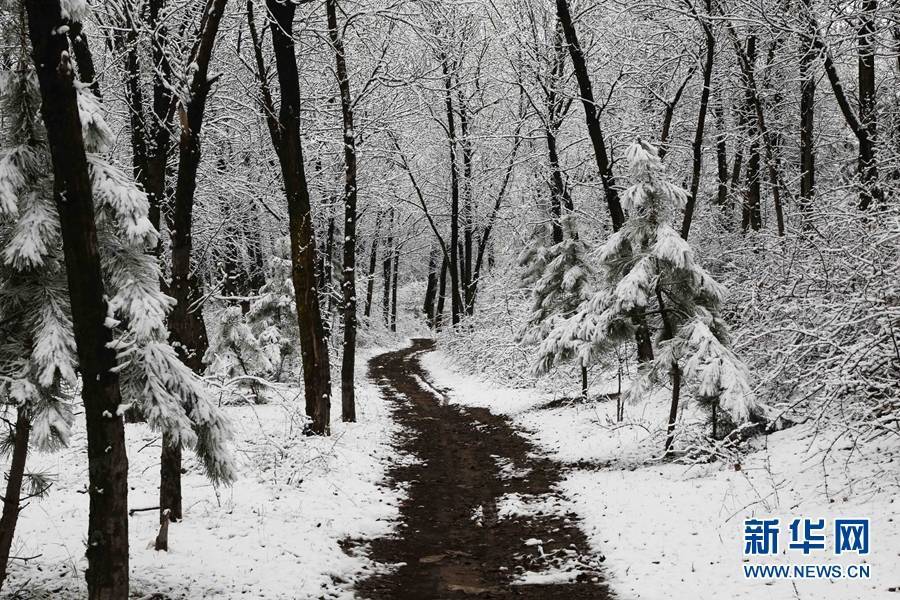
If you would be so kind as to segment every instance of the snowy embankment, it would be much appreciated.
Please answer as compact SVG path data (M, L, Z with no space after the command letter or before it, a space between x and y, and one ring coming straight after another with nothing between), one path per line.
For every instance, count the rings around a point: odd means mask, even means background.
M886 438L855 445L833 430L817 431L807 424L753 440L753 451L745 456L698 465L663 463L655 459L662 446L660 424L665 422L667 407L665 401L625 407L625 421L615 423L615 401L569 404L554 402L560 396L531 389L509 389L454 370L449 356L437 351L421 358L436 388L443 390L451 403L486 407L496 413L505 414L546 453L570 469L559 490L562 499L550 501L559 511L576 511L595 551L605 555L610 587L621 598L705 600L734 599L900 599L900 443ZM830 532L825 550L808 554L786 549L790 538L787 526L793 518L832 519L841 518L872 518L870 554L834 557ZM870 564L870 580L746 580L742 564L852 564ZM744 562L744 518L781 517L782 529L778 556Z
M152 550L158 527L158 511L136 512L130 519L132 596L139 598L252 598L257 599L350 598L349 584L380 567L367 559L362 549L341 550L341 540L371 538L389 533L403 492L381 486L391 453L390 442L397 429L377 387L366 379L367 358L379 352L369 350L358 357L357 424L340 423L339 388L336 392L331 438L302 436L303 406L302 391L283 387L268 394L268 404L227 408L235 430L234 450L240 473L233 487L214 489L204 477L192 453L186 451L183 484L184 521L170 526L169 553ZM4 592L9 595L24 589L28 598L86 598L84 546L88 514L86 440L81 415L69 447L52 454L31 454L27 470L47 473L56 481L45 500L32 500L21 514L12 555L33 558L25 563L14 561ZM130 489L129 506L133 509L158 506L160 436L141 424L127 426Z

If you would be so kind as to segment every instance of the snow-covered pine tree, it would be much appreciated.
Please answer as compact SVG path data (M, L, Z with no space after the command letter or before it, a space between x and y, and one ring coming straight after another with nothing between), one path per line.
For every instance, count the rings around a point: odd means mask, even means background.
M71 420L66 403L60 399L61 385L75 383L77 362L57 210L53 198L52 168L40 111L41 100L34 69L22 43L23 52L0 77L4 122L0 161L0 329L0 398L6 407L24 413L32 442L42 448L66 441ZM147 250L156 246L157 234L148 219L148 198L123 172L104 157L113 137L103 118L101 106L89 88L79 84L77 97L96 213L102 273L109 300L107 324L112 330L118 359L122 402L138 405L153 428L171 432L184 443L195 447L210 478L217 483L229 483L235 475L229 447L230 427L201 380L182 364L169 344L165 320L173 301L159 290L159 266Z
M237 388L242 391L249 391L257 404L262 401L260 386L256 378L272 376L273 365L270 359L272 352L266 352L259 340L252 330L240 306L230 306L225 309L221 317L221 325L219 334L210 346L204 359L209 366L206 371L224 379L237 379Z
M290 239L281 237L275 241L265 285L260 289L260 297L252 303L246 318L252 332L258 341L261 352L260 362L265 361L270 365L270 377L277 382L287 377L293 380L299 375L300 361L299 342L300 336L296 313L290 249Z
M524 267L523 281L532 288L532 305L528 319L521 333L521 342L528 344L540 344L561 321L573 315L581 304L590 296L590 281L592 273L587 261L588 248L578 235L575 215L570 213L561 218L562 240L548 247L543 245L545 236L536 235L533 242L520 254L520 266ZM581 370L582 397L587 398L587 364L577 359Z
M160 270L157 260L150 250L156 247L158 235L149 220L149 204L146 194L135 185L133 179L103 157L111 146L113 135L105 123L100 104L89 88L83 85L79 87L78 102L95 204L101 262L107 292L110 296L108 325L114 328L115 340L114 345L119 357L123 398L130 403L137 403L153 429L170 432L173 442L195 448L204 465L207 474L214 483L227 483L233 479L234 470L227 442L231 436L228 420L214 403L205 384L179 358L170 344L166 318L175 301L160 290Z
M722 409L735 425L748 420L759 407L750 388L748 370L730 348L727 327L720 315L720 307L725 291L696 260L692 249L671 225L686 200L686 192L669 181L655 148L639 140L629 147L626 157L630 164L632 184L623 194L623 204L629 216L622 228L608 239L599 254L604 283L571 317L558 323L541 345L537 370L542 373L561 360L575 358L586 364L596 362L604 354L634 338L632 314L659 315L661 329L654 360L641 364L626 394L632 401L644 398L667 379L671 377L672 396L665 446L668 453L673 443L682 379L689 384L699 402Z
M75 349L67 295L65 270L62 264L58 230L52 196L52 180L46 176L49 159L40 120L40 101L26 57L20 54L8 70L0 71L0 104L3 114L0 142L0 402L9 428L0 444L0 448L11 455L0 528L0 587L5 579L9 556L24 488L34 494L46 489L42 476L25 472L29 444L47 450L67 442L72 418L69 401L62 393L62 385L75 383Z
M260 288L259 295L250 305L248 312L244 315L240 307L228 307L221 316L222 326L203 359L209 365L207 372L221 379L246 378L238 381L238 388L249 389L259 402L261 398L259 386L252 378L263 378L270 381L293 381L300 376L299 330L296 316L295 299L291 269L290 241L287 237L275 240L265 284Z

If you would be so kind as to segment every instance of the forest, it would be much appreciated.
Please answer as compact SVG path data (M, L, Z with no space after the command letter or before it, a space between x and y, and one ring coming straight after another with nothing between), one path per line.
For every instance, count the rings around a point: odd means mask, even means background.
M0 599L352 598L413 600L477 598L875 599L900 597L900 190L900 4L887 0L0 0L0 447L4 475L0 524Z

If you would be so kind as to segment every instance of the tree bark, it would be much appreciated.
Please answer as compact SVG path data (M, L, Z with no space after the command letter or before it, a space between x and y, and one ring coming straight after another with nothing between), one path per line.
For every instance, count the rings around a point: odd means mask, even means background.
M327 436L330 432L330 409L331 389L329 357L316 282L316 247L308 185L305 170L300 132L301 101L298 70L293 33L293 23L296 7L294 3L282 3L277 0L265 0L270 16L270 30L281 93L281 104L277 121L279 135L273 140L279 158L287 201L290 227L292 270L300 337L307 416L313 420L309 432Z
M149 217L157 231L161 229L161 211L166 195L166 171L171 135L168 125L169 114L172 104L172 92L164 79L171 76L171 69L166 50L167 29L160 16L165 0L148 0L148 26L154 33L152 45L152 54L154 66L153 108L153 119L148 129L147 168L146 176L141 182L147 194L150 207Z
M859 173L861 185L859 203L860 208L865 209L869 207L873 195L881 196L880 190L876 187L873 194L872 186L877 182L877 165L874 160L875 140L871 137L877 131L873 105L862 107L863 103L875 102L871 92L874 79L874 57L871 45L874 25L873 18L863 14L858 35L859 54L858 63L859 76L867 80L858 82L861 102L859 118L853 111L830 52L825 42L819 33L817 24L810 10L805 15L810 36L815 47L822 55L824 68L834 95L845 121L859 142ZM872 0L864 0L863 11L867 13L869 8L876 6ZM863 120L864 111L872 117L869 121Z
M878 167L875 154L877 133L877 110L875 52L876 21L877 0L862 0L862 12L859 17L858 43L859 119L861 128L865 131L865 135L859 138L859 158L860 190L859 209L866 210L872 205L873 199L880 193L877 189L878 181Z
M748 117L747 122L747 130L750 142L746 176L746 186L742 208L742 229L745 233L749 229L756 231L761 230L761 193L759 139L761 135L758 119L752 121ZM745 110L748 114L752 114L754 106L753 86L755 86L755 80L752 75L755 68L757 52L757 39L755 35L750 35L747 40L746 51L741 53L742 75L744 86Z
M388 227L388 234L384 251L383 266L383 285L382 308L382 315L384 323L386 327L390 327L390 298L392 267L392 263L394 256L394 210L390 208Z
M398 244L394 247L393 257L391 291L391 306L390 329L393 333L397 331L397 310L398 288L398 279L400 252L400 245Z
M86 554L89 565L85 574L89 600L120 600L128 597L129 578L127 483L128 462L125 445L124 424L119 412L121 401L115 352L110 348L113 332L106 326L107 312L106 294L101 273L92 189L89 175L67 38L54 33L65 25L59 0L26 0L29 31L42 99L41 111L46 128L54 175L54 197L58 213L66 268L74 333L83 386L82 393L86 420L89 468L89 516Z
M618 231L624 223L625 219L620 203L615 180L599 120L598 106L595 101L585 59L571 17L567 0L556 0L557 15L564 31L580 92L589 136L592 144L611 219L613 231Z
M426 322L430 328L434 328L435 324L435 301L437 293L438 279L438 260L441 256L440 247L432 246L429 256L429 261L426 288L423 309L423 313L425 314Z
M746 176L746 188L742 214L742 228L745 233L749 228L759 232L761 228L761 196L760 163L759 142L758 137L754 137L750 145Z
M182 447L166 432L162 433L162 442L160 469L160 483L159 494L160 510L159 515L160 523L167 520L173 522L182 520L182 488L181 484L182 466ZM168 550L168 539L157 541L156 550Z
M544 131L548 155L548 161L551 173L550 183L550 201L551 235L554 245L563 241L562 217L564 208L569 211L573 210L573 204L561 166L558 148L558 135L569 104L560 94L563 83L566 51L565 35L561 26L558 22L554 30L554 49L550 71L550 84L542 87L546 89L547 118L544 124Z
M675 110L681 98L686 87L696 70L696 66L692 66L689 70L686 76L682 81L671 100L666 100L664 111L658 148L658 155L661 160L665 158L668 150L668 141ZM696 14L694 18L698 18Z
M470 126L468 110L460 90L458 100L460 119L460 144L462 151L463 172L462 177L462 194L463 198L462 217L463 222L461 280L462 293L465 313L470 316L473 312L474 293L472 276L473 246L473 210L473 169L472 164L474 151L470 137Z
M545 136L548 152L548 159L551 172L550 193L551 239L555 245L563 241L563 231L562 224L563 206L571 205L571 198L561 170L557 147L556 133L549 126L545 130Z
M342 420L346 422L356 421L354 388L356 337L357 333L356 260L357 180L357 157L352 98L342 35L338 32L336 0L326 0L326 7L329 35L335 54L336 68L341 100L345 172L342 294L344 322L343 351L341 375L342 405Z
M322 291L326 299L326 307L325 312L330 314L332 311L333 297L333 262L334 242L336 226L334 215L329 207L325 235L325 242L318 255L317 281L318 289ZM326 337L328 334L328 325L326 322Z
M0 590L5 582L12 544L19 514L21 507L20 502L30 434L30 421L25 407L18 407L17 412L17 418L13 433L13 444L5 493L3 497L3 508L0 520Z
M690 4L691 10L703 29L706 42L706 52L703 70L703 86L700 99L697 124L693 146L693 157L691 185L685 208L681 231L681 236L686 240L689 234L702 171L702 155L705 124L711 89L711 81L715 51L715 40L712 30L712 26L708 19L711 12L711 0L706 0L706 6L707 14L705 18L698 15Z
M714 113L716 124L716 146L717 168L717 183L718 181L716 203L720 210L724 210L728 202L728 172L727 143L724 111L721 99L721 95L719 95L718 100L714 106Z
M814 137L816 76L813 68L815 57L813 41L809 35L801 35L800 78L800 171L801 175L799 205L800 210L805 216L810 210L814 192L815 180L815 156ZM802 0L805 12L810 10L810 0Z
M375 275L375 271L377 263L377 251L382 219L382 212L380 209L376 215L376 219L370 249L367 282L367 287L364 311L364 316L370 319L374 292Z
M446 255L443 258L440 271L438 298L435 316L434 319L436 331L440 331L443 325L444 313L446 294L447 273L449 265L449 260Z
M664 454L668 455L673 445L678 412L681 382L681 371L677 361L674 357L671 364L670 373L672 386L672 390L669 415L667 423L667 429L664 447ZM664 302L661 287L657 281L656 294L660 312L663 323L663 333L666 340L674 338L675 331Z
M457 144L453 103L453 86L452 75L449 64L449 59L442 55L441 60L445 91L445 98L448 138L451 181L450 248L450 259L449 263L451 292L451 322L454 326L459 323L462 311L462 300L460 294L459 235L459 175L457 161Z
M177 302L169 316L170 338L182 361L198 375L204 371L203 357L208 349L208 339L201 306L196 304L203 299L202 285L191 267L193 214L197 178L202 152L201 134L207 99L211 86L208 73L216 38L227 0L207 0L196 47L191 57L191 64L196 66L189 84L189 99L186 106L179 106L180 131L178 168L174 201L173 227L170 232L172 261L170 294ZM174 522L182 519L181 484L181 447L164 433L161 453L160 520L167 518Z
M781 184L778 173L778 167L775 154L775 144L766 125L764 109L756 83L755 74L755 41L753 57L749 56L749 51L745 53L730 22L726 22L740 65L746 86L747 97L749 104L756 116L756 126L764 148L769 182L772 194L778 236L783 236L785 231L782 205L781 200Z

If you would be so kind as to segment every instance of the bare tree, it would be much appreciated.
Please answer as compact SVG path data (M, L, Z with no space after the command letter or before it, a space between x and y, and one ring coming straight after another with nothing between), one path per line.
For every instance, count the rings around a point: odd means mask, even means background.
M334 50L338 83L340 92L343 127L343 140L345 171L343 257L342 292L344 323L343 353L341 373L342 407L342 421L356 421L354 389L357 323L356 276L357 163L356 136L354 127L353 104L342 33L338 29L336 0L326 0L326 7L329 36Z
M300 133L301 98L293 28L296 5L292 3L281 3L276 0L267 0L266 4L280 90L280 108L276 117L263 62L259 33L253 35L265 113L274 148L279 160L288 207L291 246L292 276L300 334L306 411L311 420L311 433L327 436L330 432L330 406L331 394L330 363L316 280L317 249ZM248 13L252 15L252 3L248 3Z

